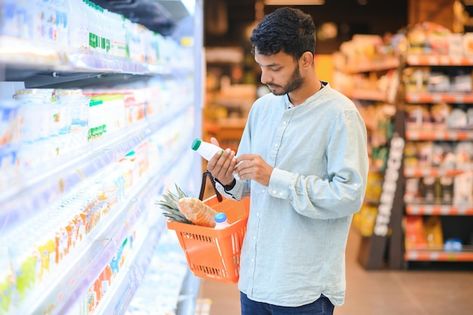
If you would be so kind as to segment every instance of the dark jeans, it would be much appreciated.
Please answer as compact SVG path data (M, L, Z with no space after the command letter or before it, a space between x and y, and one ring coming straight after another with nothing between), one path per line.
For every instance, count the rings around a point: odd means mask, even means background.
M244 293L240 292L241 312L242 315L333 315L334 306L327 297L323 295L318 299L312 303L297 307L287 307L274 305L250 300Z

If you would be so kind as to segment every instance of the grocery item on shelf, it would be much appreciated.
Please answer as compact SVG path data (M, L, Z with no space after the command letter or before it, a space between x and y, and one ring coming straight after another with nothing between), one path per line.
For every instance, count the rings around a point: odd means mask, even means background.
M404 218L405 234L405 249L423 248L427 248L427 242L424 229L423 220L422 216L408 216Z
M120 15L106 10L89 0L61 0L37 1L32 4L28 1L23 0L19 1L6 0L1 4L6 9L1 11L0 22L0 46L3 50L0 54L0 60L37 64L40 66L65 65L75 68L114 70L124 72L141 73L155 71L150 68L127 64L127 60L141 65L179 66L179 60L190 59L181 64L191 70L193 58L185 58L192 54L192 50L179 49L179 44L147 29L141 25L134 23Z
M418 93L422 92L437 93L471 93L473 88L472 79L472 70L459 68L460 69L438 69L434 70L429 67L409 67L403 70L403 79L405 87L407 93Z
M407 216L404 221L406 237L405 242L405 246L407 250L414 249L423 249L438 250L443 248L443 240L442 225L439 217L435 216L424 218L421 216Z

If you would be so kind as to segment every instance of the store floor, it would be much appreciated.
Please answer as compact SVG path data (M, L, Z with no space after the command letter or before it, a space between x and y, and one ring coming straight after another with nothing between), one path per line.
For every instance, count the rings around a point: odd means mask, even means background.
M335 309L335 315L469 315L473 314L473 272L411 271L404 271L398 272L388 271L366 272L356 261L356 257L360 236L353 230L349 237L347 255L347 285L346 304ZM212 300L210 315L240 315L239 294L236 286L207 281L203 281L201 288L200 297Z

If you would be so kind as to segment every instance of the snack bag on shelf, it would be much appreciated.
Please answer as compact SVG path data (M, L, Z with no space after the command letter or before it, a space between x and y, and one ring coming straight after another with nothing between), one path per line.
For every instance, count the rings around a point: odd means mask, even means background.
M427 241L425 237L424 229L423 220L421 216L408 216L404 218L405 238L405 249L421 249L427 247Z
M442 249L443 245L443 240L442 225L439 217L437 216L433 216L428 218L424 225L425 236L427 243L428 248L431 249Z

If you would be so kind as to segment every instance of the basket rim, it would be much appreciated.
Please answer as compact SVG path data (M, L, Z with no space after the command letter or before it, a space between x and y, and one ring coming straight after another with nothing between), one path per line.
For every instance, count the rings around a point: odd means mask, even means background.
M212 227L201 226L193 224L188 224L174 221L167 219L167 225L168 229L173 230L177 232L184 232L209 236L216 236L214 237L230 235L234 233L242 228L242 222L244 226L244 224L248 218L244 217L232 223L227 227L223 229L216 229Z

